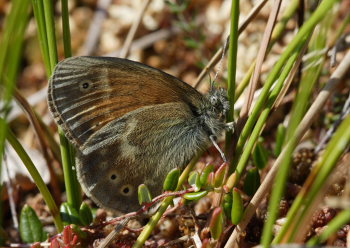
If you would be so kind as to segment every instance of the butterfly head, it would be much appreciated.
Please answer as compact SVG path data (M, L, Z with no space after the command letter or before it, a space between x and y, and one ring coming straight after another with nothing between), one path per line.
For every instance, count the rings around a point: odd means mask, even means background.
M207 97L208 97L209 101L211 104L214 113L215 112L217 114L220 119L225 118L225 116L229 109L229 103L227 97L227 93L225 89L219 88L220 89L213 88L209 93Z
M206 97L206 101L204 101L198 112L199 117L204 125L206 130L209 135L219 136L225 128L225 120L226 114L229 109L229 104L226 91L223 89L219 89L213 88Z

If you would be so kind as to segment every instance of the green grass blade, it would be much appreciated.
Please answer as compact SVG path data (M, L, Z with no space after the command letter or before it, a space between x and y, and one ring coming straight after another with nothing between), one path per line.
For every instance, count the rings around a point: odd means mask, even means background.
M69 143L61 129L59 129L60 140L62 157L64 173L65 182L67 197L67 202L71 205L78 210L81 204L82 200L82 196L81 191L77 177L75 167L75 161L74 157L75 157L74 147ZM71 43L71 37L70 32L69 21L68 0L61 0L62 12L62 19L63 35L64 53L66 58L72 56Z
M60 216L59 210L52 196L43 180L35 166L30 158L22 146L16 138L14 134L7 128L7 139L19 156L29 172L38 188L42 195L54 219L54 224L55 222L56 228L60 231L62 231L63 227L63 225ZM4 122L4 120L0 118L0 122Z
M63 35L64 53L66 58L71 57L72 55L71 43L71 39L69 23L69 17L68 4L68 0L61 0L62 14L62 19Z
M308 193L304 199L304 206L298 219L301 221L296 221L296 225L289 240L293 240L294 237L298 228L301 228L300 225L308 212L312 210L310 209L313 201L319 193L324 185L324 184L331 174L344 151L349 147L350 143L350 116L348 116L341 124L336 132L327 146L325 151L319 163L315 166L315 170L318 170L317 176L314 181Z
M44 13L46 28L47 39L49 55L50 65L51 71L50 76L53 71L54 68L58 61L57 47L56 40L55 29L54 16L54 12L53 1L49 0L43 0L44 6Z
M11 9L9 13L6 17L3 29L3 35L0 42L0 101L2 102L2 106L0 110L0 116L5 119L0 120L0 178L2 178L1 171L2 173L2 164L5 147L5 142L7 131L6 119L11 107L11 102L16 85L18 70L20 64L20 60L22 52L22 48L24 37L24 33L28 23L30 11L30 5L28 1L14 0L12 3ZM0 223L2 223L3 209L2 203L0 203ZM0 191L2 196L3 190L2 185L0 185ZM21 16L21 19L16 17Z
M49 0L37 1L39 0L32 0L36 20L38 25L39 37L45 63L47 68L48 75L50 77L58 60L56 38L55 32L54 13L53 2ZM78 210L81 203L81 192L74 168L75 166L74 150L69 143L61 129L59 127L60 144L61 156L67 195L67 201ZM64 43L65 53L67 56L71 56L70 34L69 30L68 11L68 1L62 1L62 16L64 35Z
M326 14L338 0L330 0L328 1L323 1L310 18L305 23L301 28L294 38L289 44L283 53L280 58L271 71L262 89L262 91L254 106L252 111L242 131L238 140L236 149L235 153L236 155L234 160L232 160L232 163L238 163L239 155L243 152L244 145L253 128L260 113L266 104L266 101L269 95L269 92L273 84L278 77L282 68L293 53L307 36L312 32L315 27L323 18Z
M47 37L45 20L44 11L43 1L41 0L32 0L32 4L35 18L36 19L40 45L44 62L47 74L51 76L51 70L49 53L48 42Z
M294 149L294 146L288 146L287 154L286 158L282 163L277 175L275 185L273 189L272 194L270 201L269 208L269 217L265 223L263 231L261 244L265 247L269 247L272 239L273 226L278 215L279 203L284 191L285 187L285 183L288 175L291 159L291 155ZM278 73L277 68L282 65L278 65L281 61L285 61L285 56L288 52L293 51L301 40L306 37L311 33L314 28L322 19L333 6L336 2L335 0L333 1L323 1L312 15L309 20L307 20L300 30L300 31L289 45L286 50L282 55L279 61L273 69L267 80L267 85L270 80L275 78L274 73ZM294 135L290 140L291 144L295 140ZM242 132L242 136L247 135ZM255 105L259 107L258 103ZM257 111L256 115L259 113Z
M307 68L303 73L296 97L293 105L289 124L288 124L285 141L286 144L293 134L298 125L303 117L309 106L312 98L312 93L315 85L318 81L319 77L325 61L325 54L320 52L326 48L327 42L328 33L331 25L333 23L332 18L333 16L330 12L322 22L319 29L315 32L310 43L309 54L315 53L304 65L304 68Z
M226 119L227 122L234 122L234 102L235 98L236 78L236 70L237 56L238 40L239 32L238 34L239 16L240 12L239 7L239 0L232 0L231 14L231 18L230 37L229 44L228 67L228 82L227 91L230 108L227 114ZM226 133L226 138L225 151L228 156L230 147L231 147L233 135L231 130ZM234 167L229 170L234 171Z
M22 53L22 48L25 30L28 22L30 6L27 1L15 0L13 4L10 12L6 19L6 23L4 29L4 33L0 45L2 49L0 51L0 94L3 105L0 111L1 117L5 119L0 124L0 168L4 150L4 144L6 137L6 118L11 106L10 106L13 94L15 88L18 69L20 62L20 57ZM16 19L17 16L23 16L20 19Z
M268 51L270 51L273 46L281 37L285 30L286 26L288 22L294 15L299 6L299 4L300 0L292 0L290 4L288 4L288 6L283 13L281 18L277 23L274 28L269 45ZM235 93L235 101L239 98L249 83L251 77L254 71L254 66L255 68L256 61L254 61L251 65L248 71L242 80L237 86Z
M298 52L295 52L290 58L287 63L277 83L268 100L268 103L266 107L260 115L256 125L255 126L247 143L238 163L236 170L236 181L237 183L244 170L250 157L255 144L261 133L263 128L265 125L270 112L277 97L282 88L285 81L290 72L292 67L298 56Z

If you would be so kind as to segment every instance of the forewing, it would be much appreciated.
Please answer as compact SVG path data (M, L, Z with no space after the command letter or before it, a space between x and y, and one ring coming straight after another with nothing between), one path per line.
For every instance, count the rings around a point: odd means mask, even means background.
M110 210L126 212L136 210L140 207L137 202L137 185L144 183L150 188L153 197L161 193L163 181L166 175L171 169L176 167L183 168L200 149L204 149L211 143L208 135L187 104L183 103L167 103L140 108L129 113L118 119L111 122L99 130L89 139L87 148L78 154L78 161L77 165L79 179L85 192L96 202L101 206ZM124 187L129 187L128 195L123 193Z
M136 62L124 59L105 57L73 57L60 62L56 67L54 73L49 82L48 99L49 107L59 125L61 126L69 140L83 150L87 140L95 133L113 120L117 119L129 112L141 107L172 102L184 102L192 108L198 108L202 100L203 96L193 88L185 83L174 77L161 71Z

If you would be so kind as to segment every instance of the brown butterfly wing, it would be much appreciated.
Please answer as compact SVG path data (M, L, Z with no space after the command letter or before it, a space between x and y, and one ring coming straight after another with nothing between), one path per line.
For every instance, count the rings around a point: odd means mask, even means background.
M77 167L78 177L85 192L97 203L108 210L126 212L137 210L140 206L137 201L137 187L143 183L147 185L153 196L157 196L161 191L163 182L168 172L173 168L178 167L182 169L199 150L207 148L210 143L209 135L202 124L194 114L188 105L182 102L175 102L143 107L130 112L106 125L96 132L87 142L87 149L77 152Z
M112 121L124 115L129 112L141 107L172 102L183 102L187 104L192 108L198 108L203 100L203 96L190 86L178 79L157 69L139 63L124 59L105 57L73 57L60 62L56 67L54 73L49 82L48 97L49 107L59 125L62 127L68 139L82 150L84 149L87 141L94 133Z

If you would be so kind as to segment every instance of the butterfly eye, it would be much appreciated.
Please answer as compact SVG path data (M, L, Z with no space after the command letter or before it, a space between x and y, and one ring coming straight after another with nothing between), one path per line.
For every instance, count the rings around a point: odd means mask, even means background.
M120 193L125 196L129 196L132 195L133 191L133 187L131 185L127 184L128 185L123 185L120 190Z
M82 81L79 85L81 91L85 91L89 90L92 86L92 82L85 80L86 81Z

